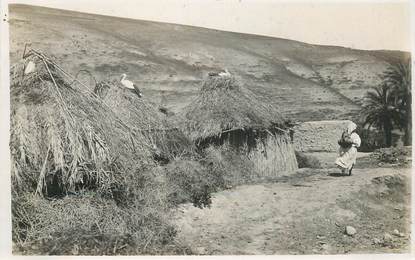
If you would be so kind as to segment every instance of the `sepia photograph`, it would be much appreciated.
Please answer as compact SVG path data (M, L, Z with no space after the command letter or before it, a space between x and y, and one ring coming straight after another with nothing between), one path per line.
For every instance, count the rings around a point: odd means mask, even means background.
M2 86L8 87L7 101L1 102L7 112L7 139L4 169L10 214L10 235L8 239L13 256L64 256L247 255L302 255L411 254L412 191L412 59L413 33L411 25L413 5L412 1L338 0L313 1L253 0L100 0L83 1L45 0L11 0L2 6L2 29L6 28L7 59L2 58Z

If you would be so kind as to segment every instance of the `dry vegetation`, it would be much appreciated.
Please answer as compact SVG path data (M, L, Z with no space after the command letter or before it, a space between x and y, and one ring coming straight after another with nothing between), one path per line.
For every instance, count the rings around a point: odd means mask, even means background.
M175 229L168 222L169 210L180 202L191 201L199 205L207 205L203 200L211 190L204 190L204 177L209 173L198 162L190 161L196 155L188 139L162 119L162 115L146 101L134 100L129 104L124 101L136 98L133 93L126 93L114 84L109 85L113 98L108 102L84 88L80 82L70 80L63 70L45 55L32 51L27 59L16 65L12 71L11 95L12 99L11 121L12 125L10 146L12 155L13 205L13 239L16 253L31 254L153 254L179 250L180 246L172 246ZM29 59L36 63L36 72L28 75L23 74L24 67ZM129 109L132 116L121 116ZM157 161L163 157L164 167ZM116 96L125 103L117 103ZM182 196L181 200L173 198L177 195Z
M298 163L298 167L301 168L322 168L320 161L314 156L309 154L305 154L304 152L299 151L295 151L296 158Z
M260 142L257 145L257 149L256 149L248 155L249 160L253 161L255 166L255 172L259 173L259 175L263 177L268 176L270 177L275 176L275 172L281 174L282 168L285 174L286 172L290 173L295 172L298 168L297 160L295 155L294 146L290 143L289 139L279 136L273 136L268 138L264 143ZM263 155L266 153L266 156Z
M288 122L282 115L277 107L271 104L269 100L262 98L250 91L234 76L229 75L220 77L209 77L204 83L198 96L184 110L183 131L195 142L198 147L203 149L212 144L219 146L229 146L236 150L244 160L248 160L253 164L252 175L264 177L274 177L280 174L293 172L298 168L290 135Z
M210 206L212 193L239 184L250 182L261 177L261 171L255 167L254 159L263 160L260 150L251 154L243 153L228 143L209 146L205 149L197 148L165 114L159 112L154 104L121 87L117 81L97 82L95 89L91 89L66 72L48 56L31 49L26 58L12 68L11 99L11 141L13 193L12 200L14 252L18 254L73 254L96 255L131 254L186 254L191 252L186 247L175 242L176 228L170 223L171 210L181 203L190 202L201 208ZM36 64L36 71L27 75L22 72L29 60ZM275 149L287 144L285 139L268 139L278 143ZM259 112L265 114L265 107Z
M185 123L184 131L189 135L191 139L197 142L210 137L220 135L224 130L251 129L266 129L274 127L285 127L284 119L278 109L269 103L259 99L258 96L241 85L235 77L211 77L205 81L198 96L194 100L185 110Z
M267 175L263 172L276 171L274 160L278 161L278 167L292 171L298 162L300 167L320 168L318 160L300 153L295 154L286 137L276 137L284 131L286 123L279 112L287 114L298 120L319 120L354 116L359 106L350 99L356 98L373 83L365 75L376 75L385 65L362 72L360 63L369 64L387 63L393 57L407 55L403 53L385 53L381 58L379 53L345 49L320 47L284 40L195 28L81 14L63 11L15 5L11 9L11 59L13 63L11 89L11 132L13 245L15 254L85 255L152 254L189 254L194 252L176 241L177 228L170 221L172 210L181 203L190 202L199 208L210 207L212 193L240 184L257 182ZM229 141L197 148L192 144L234 128L246 130L254 135L267 136L269 128L283 129L272 133L277 139L266 139L249 147L245 145L236 150ZM201 94L197 90L206 72L226 67L240 76L248 89L236 84L235 78L217 79L203 83ZM142 83L146 98L140 99L133 93L121 87L113 77L127 71L133 81ZM176 112L188 104L186 124L174 118L163 108L163 114L151 100L155 100L161 89L166 90L166 107ZM50 52L54 60L36 52L20 62L21 50L29 37L35 46ZM81 83L65 71L74 74L81 70L88 70L99 79L109 79L89 86ZM326 74L332 74L330 66L344 63L351 56L350 66L341 66L343 79L334 78L329 85ZM36 72L28 75L22 74L29 59L36 63ZM351 94L347 87L363 77L364 81ZM263 156L264 151L268 152L270 160ZM281 109L276 109L272 104L279 104ZM302 73L310 70L310 77ZM318 75L318 80L314 82L313 75ZM65 70L53 61L59 61ZM288 153L281 153L281 146ZM363 73L356 77L355 72Z

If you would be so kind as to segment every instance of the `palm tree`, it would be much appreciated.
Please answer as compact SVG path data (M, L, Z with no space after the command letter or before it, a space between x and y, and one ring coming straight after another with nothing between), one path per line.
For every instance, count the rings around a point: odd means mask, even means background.
M372 126L384 131L385 139L385 143L387 147L390 147L392 143L392 131L394 124L399 123L402 117L401 112L397 106L395 106L395 97L391 88L384 82L380 85L367 92L365 99L364 98L365 103L361 112L364 117L364 126L369 128Z
M395 97L394 104L401 112L402 117L398 124L399 128L403 128L405 133L404 144L409 146L411 143L411 124L412 126L411 117L411 64L411 60L409 59L404 62L399 62L391 65L381 76L384 83L388 85L391 89Z

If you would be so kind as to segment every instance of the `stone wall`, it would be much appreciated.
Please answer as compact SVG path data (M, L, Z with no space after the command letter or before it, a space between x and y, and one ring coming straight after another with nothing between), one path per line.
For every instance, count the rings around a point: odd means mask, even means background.
M317 121L305 122L298 125L293 128L294 132L293 138L295 150L305 152L337 152L339 147L337 142L341 135L344 130L351 121L347 120L343 120L339 121Z

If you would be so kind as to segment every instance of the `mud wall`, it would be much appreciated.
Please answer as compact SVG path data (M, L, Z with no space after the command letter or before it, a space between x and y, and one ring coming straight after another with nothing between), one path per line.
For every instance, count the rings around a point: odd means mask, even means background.
M295 150L305 152L337 152L338 148L339 147L337 143L343 131L351 121L347 120L342 120L340 121L317 121L305 122L298 125L293 128L294 132L293 138L294 146Z

